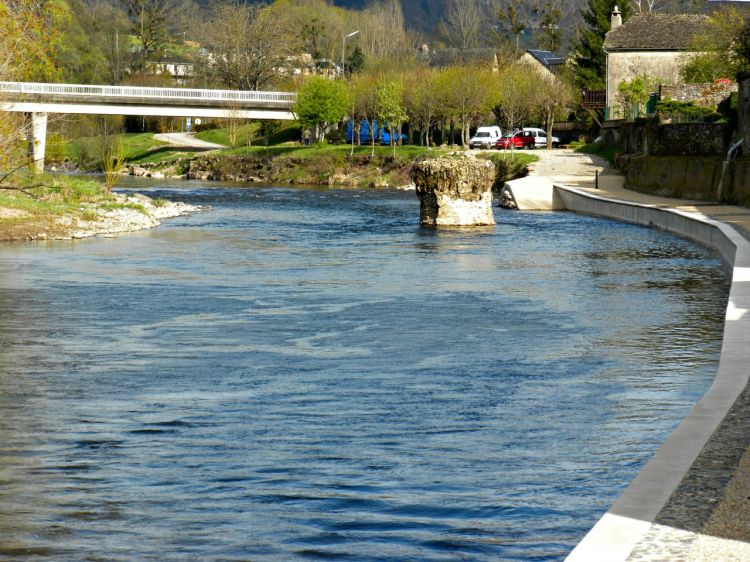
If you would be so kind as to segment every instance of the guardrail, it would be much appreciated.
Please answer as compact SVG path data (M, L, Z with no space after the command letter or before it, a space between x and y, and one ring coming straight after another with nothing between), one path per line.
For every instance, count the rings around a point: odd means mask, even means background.
M237 102L263 102L267 103L274 102L288 106L296 100L296 94L285 92L251 91L218 90L120 86L38 83L0 82L0 93L61 96L128 98L150 98L163 100Z

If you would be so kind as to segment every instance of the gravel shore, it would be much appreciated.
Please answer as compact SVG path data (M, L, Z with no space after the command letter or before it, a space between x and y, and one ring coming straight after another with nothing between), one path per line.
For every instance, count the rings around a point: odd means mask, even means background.
M198 211L201 208L183 203L160 200L154 200L146 196L138 194L131 195L119 194L114 194L117 203L109 209L101 209L93 208L92 213L96 215L89 220L78 218L63 217L58 221L59 225L67 228L67 233L56 239L76 239L94 236L136 231L155 227L161 225L161 220L175 217Z

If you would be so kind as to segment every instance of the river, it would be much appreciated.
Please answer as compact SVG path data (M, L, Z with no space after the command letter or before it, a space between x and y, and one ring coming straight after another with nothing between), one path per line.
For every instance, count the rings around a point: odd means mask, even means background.
M410 192L256 187L213 183L128 180L122 188L209 207L206 211L168 221L157 229L112 238L7 244L0 251L0 559L85 560L560 560L572 549L708 387L717 369L728 283L719 259L705 249L661 231L568 213L526 213L497 210L495 228L437 230L418 226L418 200Z

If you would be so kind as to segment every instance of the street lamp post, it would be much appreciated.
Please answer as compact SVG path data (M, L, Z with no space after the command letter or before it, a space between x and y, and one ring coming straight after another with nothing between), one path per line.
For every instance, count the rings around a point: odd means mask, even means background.
M345 56L346 40L351 37L359 33L359 29L344 36L342 42L342 76L345 76Z

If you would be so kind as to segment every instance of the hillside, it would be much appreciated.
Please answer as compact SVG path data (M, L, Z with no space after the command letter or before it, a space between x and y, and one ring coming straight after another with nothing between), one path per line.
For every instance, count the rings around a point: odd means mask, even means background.
M434 33L440 20L442 19L449 0L400 0L407 28L422 32L427 40L434 40ZM657 0L654 6L654 11L661 11L679 13L694 13L707 11L711 6L706 0ZM563 27L565 37L572 38L575 34L575 29L580 23L580 14L587 6L587 0L563 0L560 4L561 10L564 15ZM376 0L332 0L336 6L356 10L362 9ZM534 25L534 10L535 0L520 1L528 6L525 11L530 15L532 28ZM495 1L499 5L506 3L501 0L480 0L482 4L487 5ZM198 0L202 4L210 4L217 0ZM264 3L268 0L243 0L247 2L257 2ZM493 25L488 20L487 25Z

